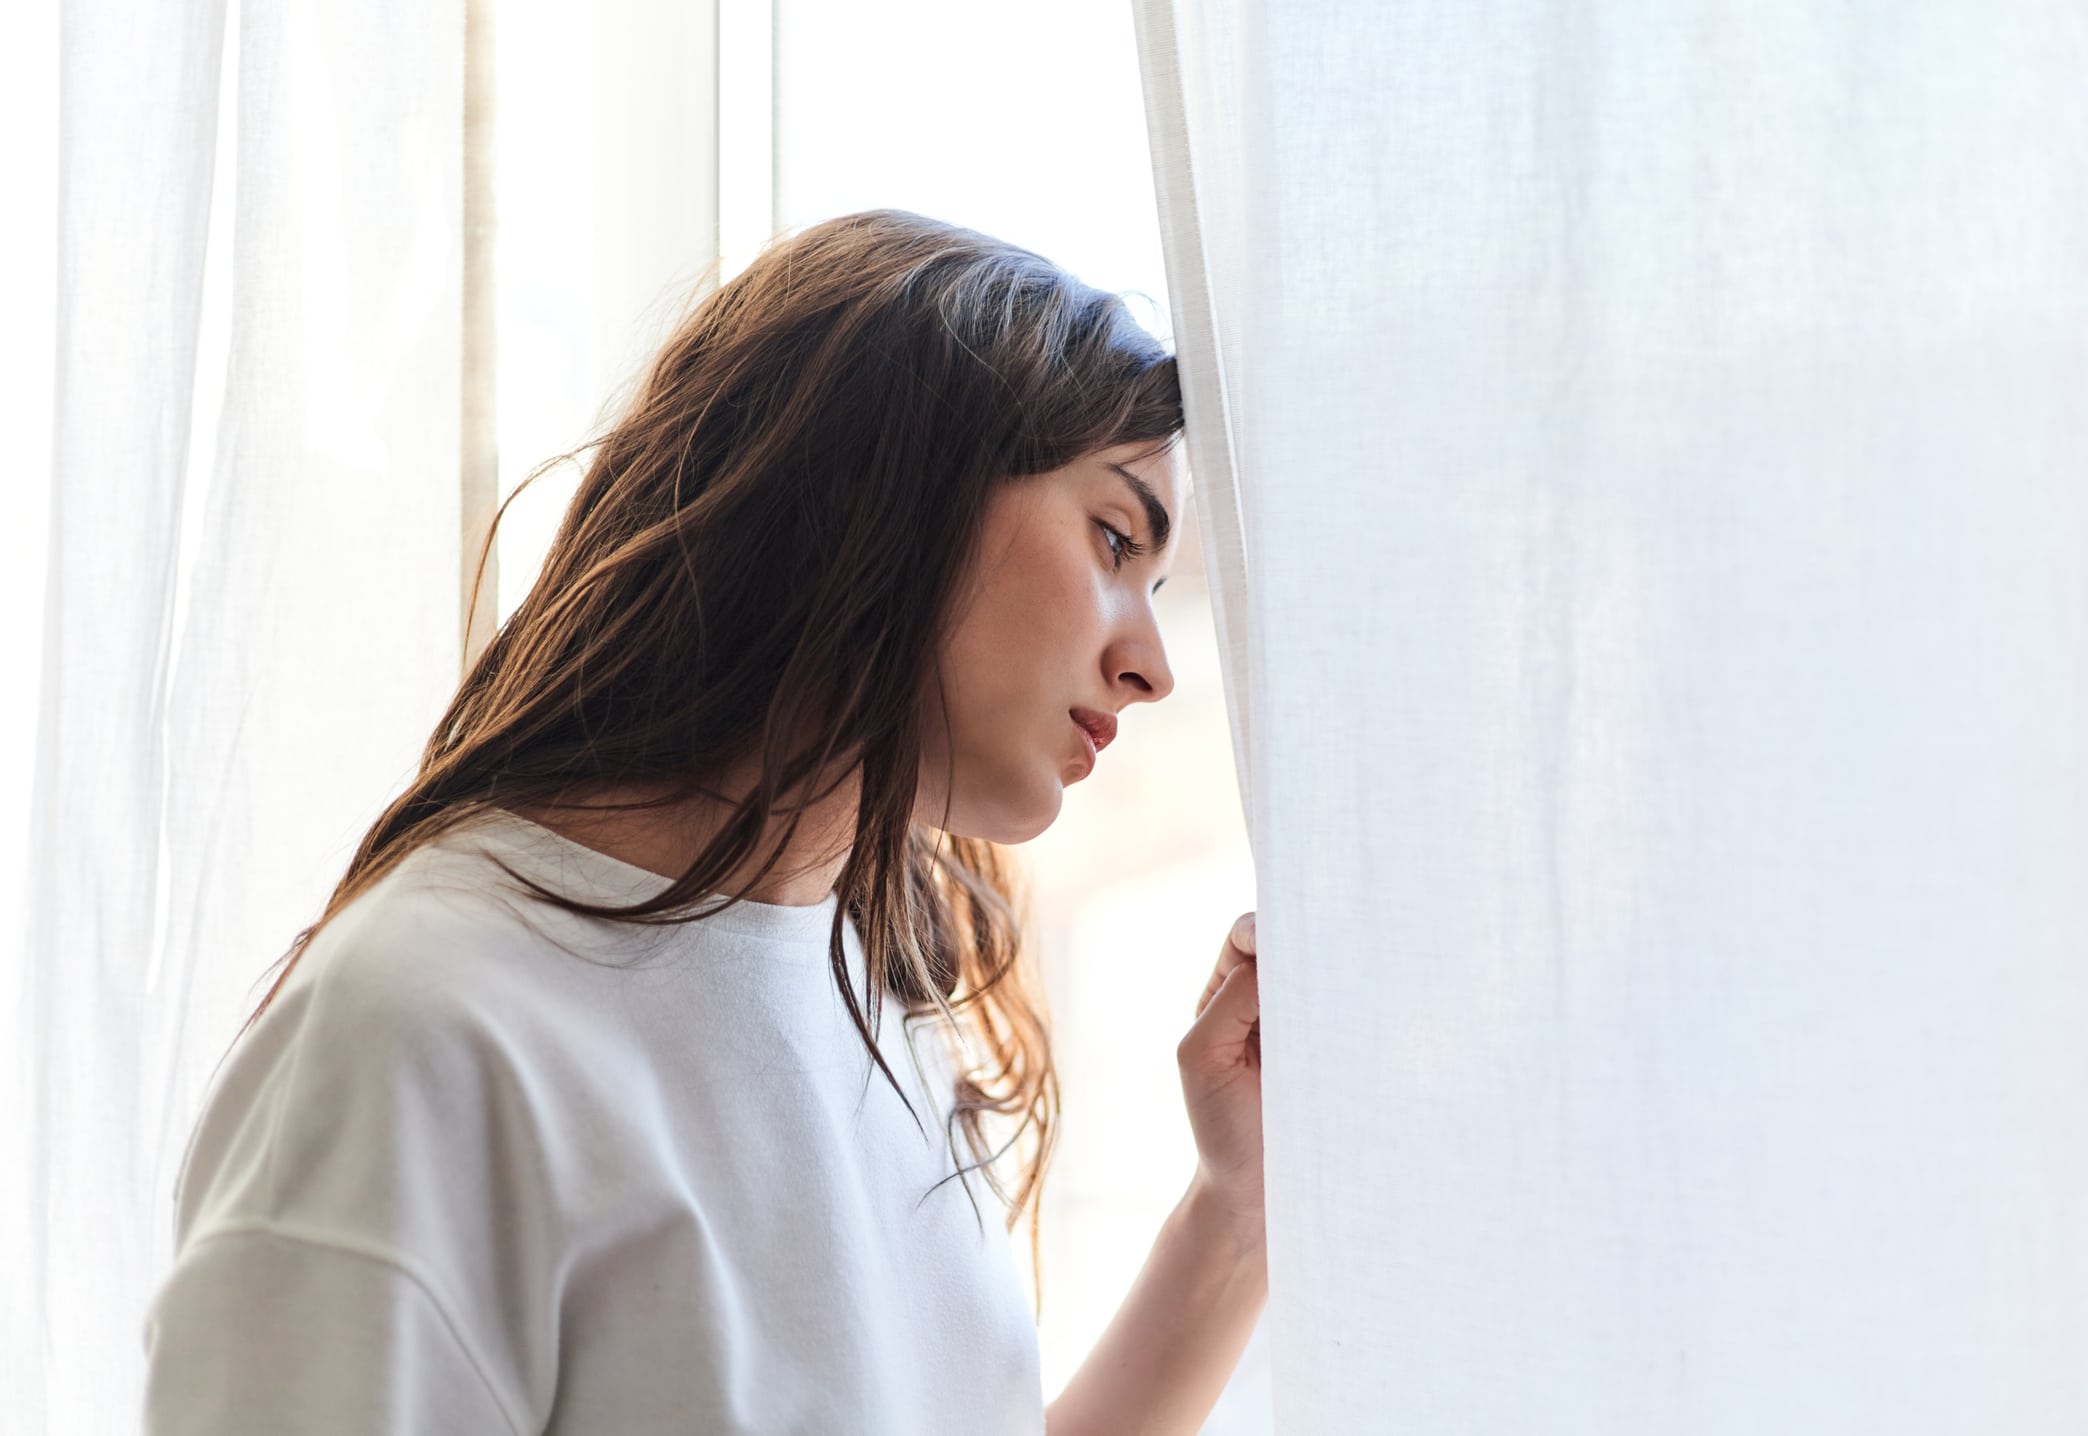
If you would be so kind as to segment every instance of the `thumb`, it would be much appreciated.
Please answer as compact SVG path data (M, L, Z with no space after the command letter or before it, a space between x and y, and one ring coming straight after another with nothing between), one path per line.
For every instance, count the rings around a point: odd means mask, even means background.
M1213 1063L1227 1068L1238 1063L1242 1046L1250 1044L1257 1060L1259 1055L1257 1026L1259 1015L1257 964L1249 959L1234 967L1205 1004L1178 1048L1178 1059L1185 1064Z

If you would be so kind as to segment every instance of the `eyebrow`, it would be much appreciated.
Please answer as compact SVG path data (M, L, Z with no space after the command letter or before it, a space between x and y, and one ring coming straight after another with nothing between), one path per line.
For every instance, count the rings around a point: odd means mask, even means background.
M1142 506L1156 549L1166 547L1171 530L1170 516L1152 488L1142 479L1121 465L1111 462L1106 465L1125 481Z

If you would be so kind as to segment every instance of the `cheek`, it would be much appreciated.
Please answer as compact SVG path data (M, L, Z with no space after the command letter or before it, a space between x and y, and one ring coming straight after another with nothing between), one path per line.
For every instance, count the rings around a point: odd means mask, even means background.
M1052 553L1009 553L942 651L951 743L960 757L1036 763L1038 743L1050 740L1053 714L1077 700L1084 660L1081 650L1095 631L1097 600L1093 576L1080 567L1080 555L1063 545Z
M951 645L948 657L970 677L974 692L1010 691L1024 685L1041 686L1065 682L1066 649L1092 626L1097 599L1093 576L1072 544L1018 546L1008 550L968 612Z
M989 745L993 736L1007 728L1010 718L1024 706L1026 683L1034 679L1034 659L1020 625L998 610L983 610L976 613L945 650L943 670L950 743L961 756Z

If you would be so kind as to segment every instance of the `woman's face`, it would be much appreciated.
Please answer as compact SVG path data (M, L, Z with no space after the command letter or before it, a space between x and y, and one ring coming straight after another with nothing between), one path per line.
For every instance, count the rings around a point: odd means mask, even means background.
M1017 844L1038 835L1057 818L1066 784L1086 776L1093 766L1073 709L1116 717L1132 704L1163 699L1174 687L1153 608L1154 595L1173 564L1188 492L1176 451L1139 458L1143 443L1098 450L1059 470L1003 483L988 505L977 578L957 603L955 625L940 650L941 697L932 674L922 697L925 740L916 817L955 835Z

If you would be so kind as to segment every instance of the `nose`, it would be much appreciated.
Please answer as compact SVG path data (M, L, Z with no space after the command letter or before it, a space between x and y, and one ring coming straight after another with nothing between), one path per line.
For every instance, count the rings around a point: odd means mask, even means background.
M1128 687L1129 693L1126 702L1156 702L1168 696L1175 688L1175 678L1165 656L1164 644L1148 609L1148 622L1136 639L1132 640L1128 651L1121 653L1121 665L1116 675L1117 683Z

